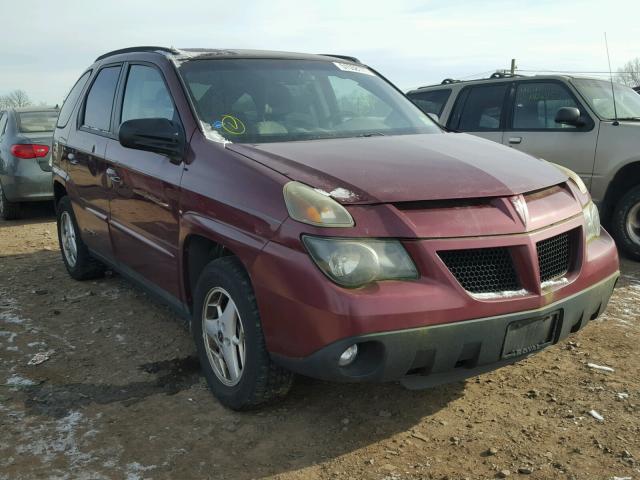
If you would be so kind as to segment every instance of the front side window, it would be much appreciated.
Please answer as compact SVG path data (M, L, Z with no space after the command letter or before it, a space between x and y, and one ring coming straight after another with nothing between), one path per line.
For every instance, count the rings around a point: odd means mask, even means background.
M17 113L17 118L18 130L22 133L51 132L55 129L58 116L58 112L55 110L51 110L47 111L37 111L21 112Z
M83 89L89 78L91 71L86 71L80 78L72 88L66 97L58 117L57 126L62 127L66 126Z
M441 115L445 105L451 94L451 89L444 89L440 90L434 90L422 92L413 92L407 96L424 112L434 114L439 116Z
M619 84L613 83L613 92L611 82L592 79L577 79L573 78L572 82L596 113L600 117L606 120L613 120L617 111L617 119L640 120L640 95L629 87ZM615 111L614 108L614 94L615 96Z
M169 120L173 120L175 112L173 102L161 75L159 71L155 68L143 65L132 65L129 72L125 89L121 118L121 122L134 119L159 118L164 118Z
M83 125L89 128L102 131L109 131L114 97L121 68L120 66L102 68L98 73L96 79L92 85L86 98L84 117Z
M499 85L481 86L471 87L463 106L459 123L457 128L461 131L487 131L500 129L503 106L507 89L509 85L504 83Z
M179 68L200 119L206 131L229 141L243 143L255 143L382 135L397 135L440 132L439 128L407 99L385 81L363 66L316 60L234 59L195 59L182 64Z
M565 107L580 108L566 87L556 82L522 82L517 85L513 115L513 129L518 130L561 129L575 129L577 126L556 123L555 118L559 109Z

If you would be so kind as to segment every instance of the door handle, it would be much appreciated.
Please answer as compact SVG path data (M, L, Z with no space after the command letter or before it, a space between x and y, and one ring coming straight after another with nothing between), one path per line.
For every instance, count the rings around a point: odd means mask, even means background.
M508 140L509 143L512 144L520 144L522 141L522 137L510 137Z
M122 184L122 180L114 169L110 167L106 169L106 175L109 180L112 184Z

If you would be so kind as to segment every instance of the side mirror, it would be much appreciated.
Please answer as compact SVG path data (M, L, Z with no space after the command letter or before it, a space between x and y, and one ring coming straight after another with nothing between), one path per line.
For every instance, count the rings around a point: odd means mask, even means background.
M555 119L556 123L569 125L576 126L583 126L584 122L581 116L580 109L573 107L561 107L557 112Z
M179 163L182 159L185 149L185 139L182 130L178 124L167 119L161 118L149 118L145 119L139 119L129 120L122 123L119 130L119 141L124 147L157 153L168 156L173 163Z
M428 116L437 123L440 124L440 120L438 115L434 113L428 112L430 113L427 113Z

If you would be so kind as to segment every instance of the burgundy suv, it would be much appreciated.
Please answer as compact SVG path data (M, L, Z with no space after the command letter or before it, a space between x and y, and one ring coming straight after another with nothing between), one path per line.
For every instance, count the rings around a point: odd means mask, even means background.
M445 132L378 73L350 57L239 50L179 50L156 47L138 47L104 54L77 80L60 113L53 145L54 187L62 258L71 276L79 280L100 276L107 266L129 277L189 318L203 371L211 389L223 404L235 409L251 406L288 392L294 372L324 379L350 381L400 381L409 388L421 388L474 375L517 361L581 329L604 310L619 274L617 253L582 182L573 172L477 137Z

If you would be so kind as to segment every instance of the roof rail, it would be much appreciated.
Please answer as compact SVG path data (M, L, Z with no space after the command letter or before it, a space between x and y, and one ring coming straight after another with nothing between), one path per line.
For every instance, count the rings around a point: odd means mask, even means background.
M446 78L440 83L443 85L445 85L455 83L459 83L462 81L460 80L450 78Z
M174 48L170 48L159 46L138 46L136 47L130 47L111 51L100 56L96 58L95 62L99 61L110 56L121 54L136 52L150 52L161 51L169 53L176 54L180 52Z
M355 57L351 56L335 54L320 54L320 55L337 58L344 60L347 60L356 63L361 63L360 60Z

